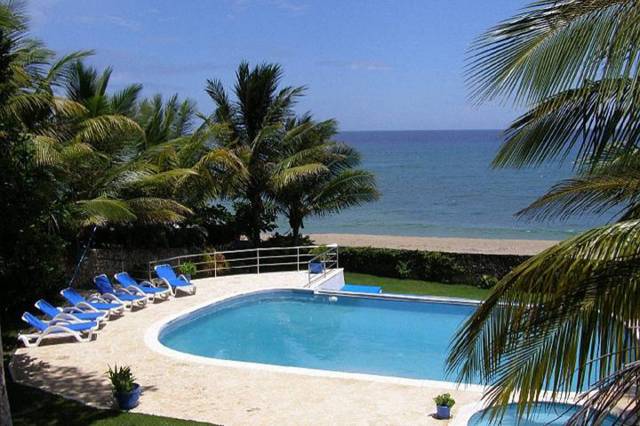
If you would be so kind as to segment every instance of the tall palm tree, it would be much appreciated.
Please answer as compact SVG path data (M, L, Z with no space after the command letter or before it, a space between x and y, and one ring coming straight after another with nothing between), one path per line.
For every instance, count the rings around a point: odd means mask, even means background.
M208 121L212 125L222 126L226 131L226 137L221 140L222 147L233 152L243 165L244 172L241 179L235 179L235 197L248 203L248 236L255 246L260 245L260 233L264 223L269 191L269 184L274 168L280 159L284 140L303 130L298 128L285 129L285 121L293 115L291 109L304 90L302 87L279 87L282 76L281 66L274 64L261 64L252 69L243 61L236 72L236 82L234 88L235 99L233 102L219 80L208 80L206 91L214 102L216 109Z
M337 134L337 125L333 119L317 123L312 121L311 116L304 116L298 119L294 118L287 121L286 129L303 128L307 129L289 140L283 150L283 158L276 167L271 179L274 190L274 197L280 211L287 217L295 244L299 243L300 229L304 227L304 219L310 216L320 216L339 212L347 208L376 200L379 196L376 188L374 175L366 171L355 169L360 163L360 156L353 148L341 143L333 142L332 138Z
M477 379L488 385L484 398L493 407L492 416L499 418L507 402L516 399L521 415L526 415L532 406L543 394L554 399L564 399L576 388L583 391L579 399L584 404L569 421L570 425L587 421L601 422L605 414L619 404L626 409L617 417L620 422L635 418L640 410L634 387L640 377L640 352L635 329L640 320L640 221L631 213L614 223L597 228L561 243L528 260L502 279L485 302L464 325L452 345L448 360L451 371L457 371L462 382ZM510 99L530 109L506 132L506 141L494 161L494 166L527 166L574 155L582 175L572 182L562 184L532 207L529 212L559 213L588 209L606 209L619 202L630 202L626 212L635 211L635 184L618 185L617 191L600 190L613 182L597 171L613 152L622 157L617 163L633 163L632 153L637 149L640 135L639 105L640 5L637 1L571 0L562 2L545 0L535 2L513 19L503 22L482 36L474 45L469 73L473 96L480 102L500 97Z

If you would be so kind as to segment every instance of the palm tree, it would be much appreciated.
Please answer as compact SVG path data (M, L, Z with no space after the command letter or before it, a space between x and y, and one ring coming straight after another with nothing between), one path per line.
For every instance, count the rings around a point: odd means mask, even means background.
M274 197L280 211L287 217L295 244L299 243L300 229L304 227L304 219L310 216L320 216L339 212L343 209L376 200L379 196L376 188L374 176L366 171L355 169L360 163L360 157L357 151L347 145L330 140L337 134L337 126L333 119L317 123L313 122L310 116L304 116L299 119L288 120L286 129L303 128L307 129L289 140L283 150L283 158L278 164L272 177L272 185L274 189Z
M283 72L278 64L261 64L252 69L244 62L238 67L234 89L235 101L232 101L219 80L208 80L206 91L217 107L206 124L217 133L218 148L227 149L237 158L242 170L233 180L233 197L247 203L248 220L247 227L248 236L255 246L260 245L260 233L268 219L267 207L270 190L270 182L274 169L282 157L285 141L305 129L299 128L285 129L285 121L292 116L291 108L303 91L302 87L279 87ZM214 155L221 155L222 150L216 150Z
M62 84L71 103L75 104L75 110L67 114L52 114L33 130L33 138L37 145L37 159L41 165L52 167L59 173L67 186L68 202L72 227L136 221L143 222L173 222L181 220L191 211L179 203L164 196L164 191L158 191L157 187L173 180L175 176L192 173L184 170L161 170L155 165L134 156L138 142L144 139L145 133L132 117L136 111L138 93L142 88L138 85L131 85L112 94L107 93L111 70L107 69L101 73L77 60L62 67Z
M590 210L601 211L623 202L627 212L617 221L560 243L525 262L502 279L485 302L462 327L451 348L448 360L451 372L458 371L460 381L479 379L488 386L485 396L495 419L500 417L506 404L515 398L523 416L544 393L555 400L566 398L577 386L583 405L568 423L598 422L619 403L625 409L618 418L620 422L635 418L640 410L634 387L640 377L640 351L634 327L640 322L640 222L635 215L636 197L632 175L626 174L634 162L633 153L639 144L639 56L638 23L640 4L635 1L573 0L561 2L545 0L534 3L513 19L502 23L482 36L473 47L469 75L473 95L478 102L504 97L530 109L514 122L506 134L506 141L493 163L496 167L538 165L545 161L574 155L581 175L572 181L562 183L526 211L545 215ZM622 175L604 176L601 167L626 169ZM620 159L612 166L609 156L613 151Z

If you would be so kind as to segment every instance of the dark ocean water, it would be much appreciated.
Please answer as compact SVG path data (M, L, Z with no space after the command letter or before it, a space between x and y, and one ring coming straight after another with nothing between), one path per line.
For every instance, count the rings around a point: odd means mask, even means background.
M375 173L382 196L380 200L362 207L350 209L336 215L307 220L304 233L346 233L423 236L540 239L564 239L592 226L603 223L610 218L573 218L563 222L533 222L514 219L514 213L525 207L558 181L572 175L571 164L549 164L540 168L495 170L489 166L502 141L500 131L370 131L341 133L338 139L348 143L358 149L362 155L363 167Z

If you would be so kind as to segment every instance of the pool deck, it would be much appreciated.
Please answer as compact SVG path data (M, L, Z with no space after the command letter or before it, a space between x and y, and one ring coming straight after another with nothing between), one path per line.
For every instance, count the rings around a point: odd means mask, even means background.
M188 356L180 357L161 350L153 338L160 325L180 313L230 297L260 290L302 288L307 282L306 272L285 272L254 275L242 275L196 280L198 290L196 296L185 296L154 304L107 323L94 340L88 343L55 343L34 348L21 348L16 351L10 367L16 381L97 407L106 408L112 405L109 383L105 374L108 365L130 365L143 390L140 404L133 412L145 413L229 425L307 425L428 425L458 425L469 413L458 415L458 410L467 411L480 400L481 394L477 387L463 390L446 383L370 376L210 360L206 362ZM431 416L434 411L433 397L447 391L457 400L451 421L437 420Z

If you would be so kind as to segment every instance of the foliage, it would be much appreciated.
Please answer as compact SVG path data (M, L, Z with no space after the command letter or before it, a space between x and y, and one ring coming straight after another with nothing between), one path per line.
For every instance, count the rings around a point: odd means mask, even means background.
M507 402L516 399L520 415L525 416L544 391L554 400L563 400L576 386L583 392L578 399L582 405L568 424L598 423L621 402L625 408L618 418L621 423L636 417L640 411L637 398L624 402L632 384L640 378L640 348L628 325L640 322L638 283L640 272L640 223L637 218L636 152L640 139L638 113L640 86L638 23L640 4L635 1L576 0L563 2L545 0L534 3L513 19L503 22L481 37L474 46L469 76L473 94L480 102L502 96L527 107L528 111L513 123L494 162L495 166L527 166L574 155L579 176L559 184L521 213L536 218L621 210L619 220L560 243L525 262L497 284L491 295L463 327L453 343L448 360L451 370L459 370L461 382L477 376L488 385L485 397L494 420L500 417Z
M338 213L344 209L376 200L379 196L373 175L367 171L356 169L360 161L360 156L354 149L344 144L331 141L337 133L336 121L330 120L316 123L308 114L300 118L293 118L287 121L286 128L292 130L301 129L285 141L283 152L283 157L271 179L274 190L274 197L279 209L287 218L292 231L294 245L298 245L300 229L304 227L304 219L310 216L321 216L334 213Z
M399 277L404 279L409 278L409 277L411 273L411 268L408 261L399 260L396 265L396 271Z
M408 278L449 283L468 283L468 275L452 256L443 253L412 250L401 250L365 247L342 247L340 251L340 265L350 271L390 277ZM408 274L404 276L400 275L397 269L399 262L405 263L409 269Z
M434 398L434 402L435 402L437 406L445 406L450 408L454 406L455 405L455 401L451 396L449 393L445 393L439 395Z
M483 274L478 284L478 287L484 289L490 289L494 287L499 282L498 278L492 275L487 274Z
M187 276L192 276L196 274L198 269L195 263L186 261L180 264L179 267L181 273Z
M129 366L120 366L114 365L113 370L109 365L107 374L111 382L114 393L119 394L123 394L130 393L134 388L135 382L135 378L133 375Z

